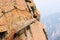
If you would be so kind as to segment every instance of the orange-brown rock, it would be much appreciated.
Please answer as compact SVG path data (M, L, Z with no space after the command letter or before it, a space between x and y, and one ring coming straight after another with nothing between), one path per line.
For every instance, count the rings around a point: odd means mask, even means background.
M34 3L33 0L0 0L0 40L46 40L46 37L44 31L43 32L44 26L39 22L40 18L39 12L38 12Z
M31 24L30 27L32 29L30 29L32 33L33 39L34 40L46 40L46 37L43 30L44 28L43 24L41 22L35 21L35 23Z

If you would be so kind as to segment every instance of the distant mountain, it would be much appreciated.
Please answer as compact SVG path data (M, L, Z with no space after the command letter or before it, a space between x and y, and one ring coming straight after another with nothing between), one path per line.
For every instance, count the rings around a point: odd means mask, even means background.
M51 15L47 15L46 17L42 18L41 17L41 21L45 24L47 31L49 40L58 40L58 38L60 38L60 34L59 36L60 32L60 13L55 13ZM59 40L60 40L60 39L59 39Z
M59 36L54 39L55 40L60 40L60 36Z

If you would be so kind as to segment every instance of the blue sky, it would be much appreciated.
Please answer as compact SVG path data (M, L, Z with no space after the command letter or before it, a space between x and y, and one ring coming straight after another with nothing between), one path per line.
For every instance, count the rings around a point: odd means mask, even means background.
M40 12L42 17L46 17L44 16L49 15L55 13L60 12L60 0L34 0L38 9Z

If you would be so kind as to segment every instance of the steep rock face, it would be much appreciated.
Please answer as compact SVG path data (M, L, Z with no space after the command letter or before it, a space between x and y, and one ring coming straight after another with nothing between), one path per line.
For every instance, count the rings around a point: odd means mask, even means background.
M37 10L35 5L32 0L0 0L0 16L4 15L3 14L2 12L6 12L4 13L12 11L14 9L24 10L29 11L32 15L33 16L38 20L40 20L40 16Z
M44 28L43 24L41 22L35 21L36 22L30 25L30 29L32 33L33 39L36 40L47 40L46 37L45 33L43 32L45 31Z
M34 25L36 25L36 27L38 26L36 24L38 24L39 27L37 28L36 32L40 33L38 28L40 27L40 24L34 21L39 21L40 20L40 16L36 8L35 5L32 0L0 0L0 34L1 36L0 36L0 40L35 40L34 34L35 35L35 31L34 30L35 30L35 28ZM42 32L43 31L43 27L41 26L42 27L41 30L40 30L42 34L40 34L40 36L36 35L38 37L37 40L39 39L40 40L39 38L42 35L44 36L43 38L46 38L44 33ZM35 22L36 24L33 24ZM30 26L30 25L33 25L33 26ZM45 39L43 39L43 40L45 40ZM42 40L42 39L41 40Z
M22 11L15 9L13 11L9 12L4 15L2 15L4 16L0 18L0 24L1 26L8 25L14 25L12 24L17 25L17 24L20 25L21 22L22 24L21 25L25 24L23 23L31 19L33 19L33 18L30 13L26 11ZM29 13L29 14L28 15L28 13ZM25 16L25 14L26 14L26 15Z
M28 25L33 21L33 17L31 15L28 11L22 11L15 9L13 11L9 12L4 15L2 15L4 16L0 18L0 32L4 31L8 31L9 34L13 29L18 30L20 28L21 28L26 25L27 26ZM26 15L25 16L25 14L26 14Z

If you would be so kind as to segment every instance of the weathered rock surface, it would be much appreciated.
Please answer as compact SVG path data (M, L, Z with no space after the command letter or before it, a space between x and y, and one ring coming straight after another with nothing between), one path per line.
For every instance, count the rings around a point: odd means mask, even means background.
M34 0L0 0L0 34L1 36L0 35L0 40L46 40L45 34L43 32L43 25L39 22L40 18L40 16L37 10L33 1ZM2 35L1 35L2 32L4 34Z

